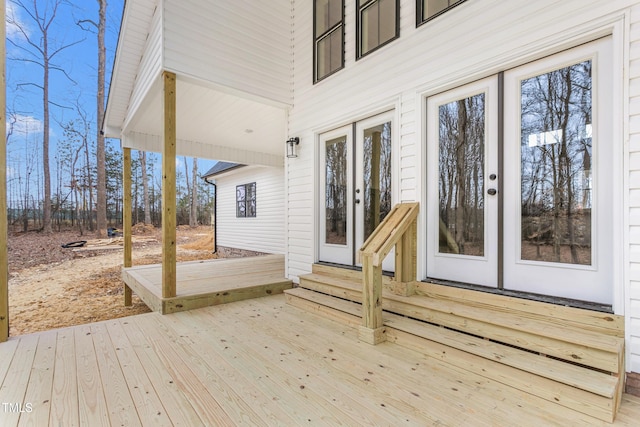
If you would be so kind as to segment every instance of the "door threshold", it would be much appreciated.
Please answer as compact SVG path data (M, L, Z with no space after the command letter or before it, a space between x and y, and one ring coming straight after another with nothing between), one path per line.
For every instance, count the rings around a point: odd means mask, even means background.
M459 282L427 278L421 282L435 284L488 293L523 299L575 308L612 314L614 313L611 305L603 304L592 302L532 293L527 292L499 289L490 287Z

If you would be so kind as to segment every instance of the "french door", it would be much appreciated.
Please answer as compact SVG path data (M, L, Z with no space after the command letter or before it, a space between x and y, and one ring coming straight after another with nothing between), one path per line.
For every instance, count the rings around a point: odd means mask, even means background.
M320 261L349 265L357 265L355 254L367 238L391 210L393 199L392 183L393 169L392 155L393 149L393 113L389 112L320 135L320 172L319 257ZM393 271L393 254L389 254L383 265L384 270Z
M607 304L612 302L613 168L611 38L602 39L504 72L503 77L496 76L430 97L427 102L427 158L428 225L427 276L435 278Z

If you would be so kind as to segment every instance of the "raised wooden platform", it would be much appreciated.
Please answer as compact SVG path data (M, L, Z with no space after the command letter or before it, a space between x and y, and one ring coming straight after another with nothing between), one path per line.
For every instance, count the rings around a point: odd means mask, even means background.
M0 403L0 425L4 427L23 426L206 426L436 426L604 426L608 424L434 357L388 342L373 346L358 341L356 328L326 319L286 304L282 295L277 295L162 316L152 313L12 338L0 345ZM637 426L640 419L640 398L623 394L621 408L613 426ZM433 344L427 351L437 351L438 346Z
M161 290L162 274L162 266L158 264L132 267L123 269L122 279L145 303L152 310L164 314L188 310L280 293L285 289L291 288L292 282L284 277L284 255L265 255L256 257L234 258L226 258L202 261L182 262L177 264L177 282L176 297L163 299Z
M407 297L388 292L394 285L387 277L382 302L386 339L426 353L431 356L545 399L605 421L612 421L615 417L624 388L624 322L620 316L420 282L413 283L416 295ZM360 272L319 265L315 265L312 274L300 277L301 288L286 291L289 302L299 307L309 309L353 325L361 324L362 281Z

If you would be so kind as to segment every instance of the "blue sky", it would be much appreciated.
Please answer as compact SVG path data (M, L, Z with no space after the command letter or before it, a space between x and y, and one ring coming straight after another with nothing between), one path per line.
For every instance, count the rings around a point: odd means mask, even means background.
M55 159L57 143L63 138L63 132L59 124L67 122L77 116L75 105L79 105L92 123L91 135L95 135L96 118L97 62L97 36L93 27L86 25L92 32L84 30L76 23L81 20L98 21L98 2L94 0L78 0L63 2L49 31L50 51L69 44L74 45L63 50L54 59L52 64L65 70L71 79L67 78L64 73L52 70L50 74L50 101L55 104L50 107L50 126L52 182L55 175ZM21 60L25 58L36 59L13 44L26 45L24 38L11 20L21 25L34 41L39 41L41 34L34 22L13 0L6 0L7 28L7 123L9 127L12 115L16 120L8 144L8 179L18 175L18 168L25 177L25 171L37 158L41 158L42 122L42 90L28 83L42 84L42 69L39 65ZM107 54L106 96L107 95L118 37L124 0L108 0L107 13L107 27L105 39ZM43 14L54 0L35 0L39 9ZM199 173L205 172L214 162L204 161L199 163ZM21 0L29 8L33 8L33 0ZM183 159L178 158L178 166L184 170ZM118 147L120 141L107 141Z
M67 121L75 116L73 106L78 102L86 110L89 117L95 121L95 95L97 87L97 38L95 32L84 31L75 23L80 20L88 19L98 22L98 3L94 0L84 0L61 5L58 10L57 17L49 31L50 51L62 46L78 42L73 46L67 48L54 58L53 64L65 70L72 80L59 71L51 71L50 92L51 101L67 108L61 108L54 105L51 109L52 133L52 141L62 136L56 121ZM42 83L42 70L40 66L19 60L31 57L8 41L7 46L7 109L18 114L22 124L31 126L35 130L42 118L42 91L35 87L23 84L30 82ZM123 5L123 0L110 0L108 4L106 41L107 51L107 84L109 83L110 71L114 57ZM41 37L35 24L23 10L13 4L12 0L7 0L7 19L12 18L23 27L35 42ZM8 22L7 27L7 38L17 44L24 45L24 39L16 27ZM38 6L43 13L49 0L37 0ZM27 0L26 5L31 6L31 2Z

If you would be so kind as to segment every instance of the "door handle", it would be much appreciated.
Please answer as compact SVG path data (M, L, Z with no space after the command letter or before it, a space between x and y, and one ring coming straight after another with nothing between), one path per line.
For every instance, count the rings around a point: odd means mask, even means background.
M493 188L491 188L487 190L487 193L492 196L497 194L497 190Z

